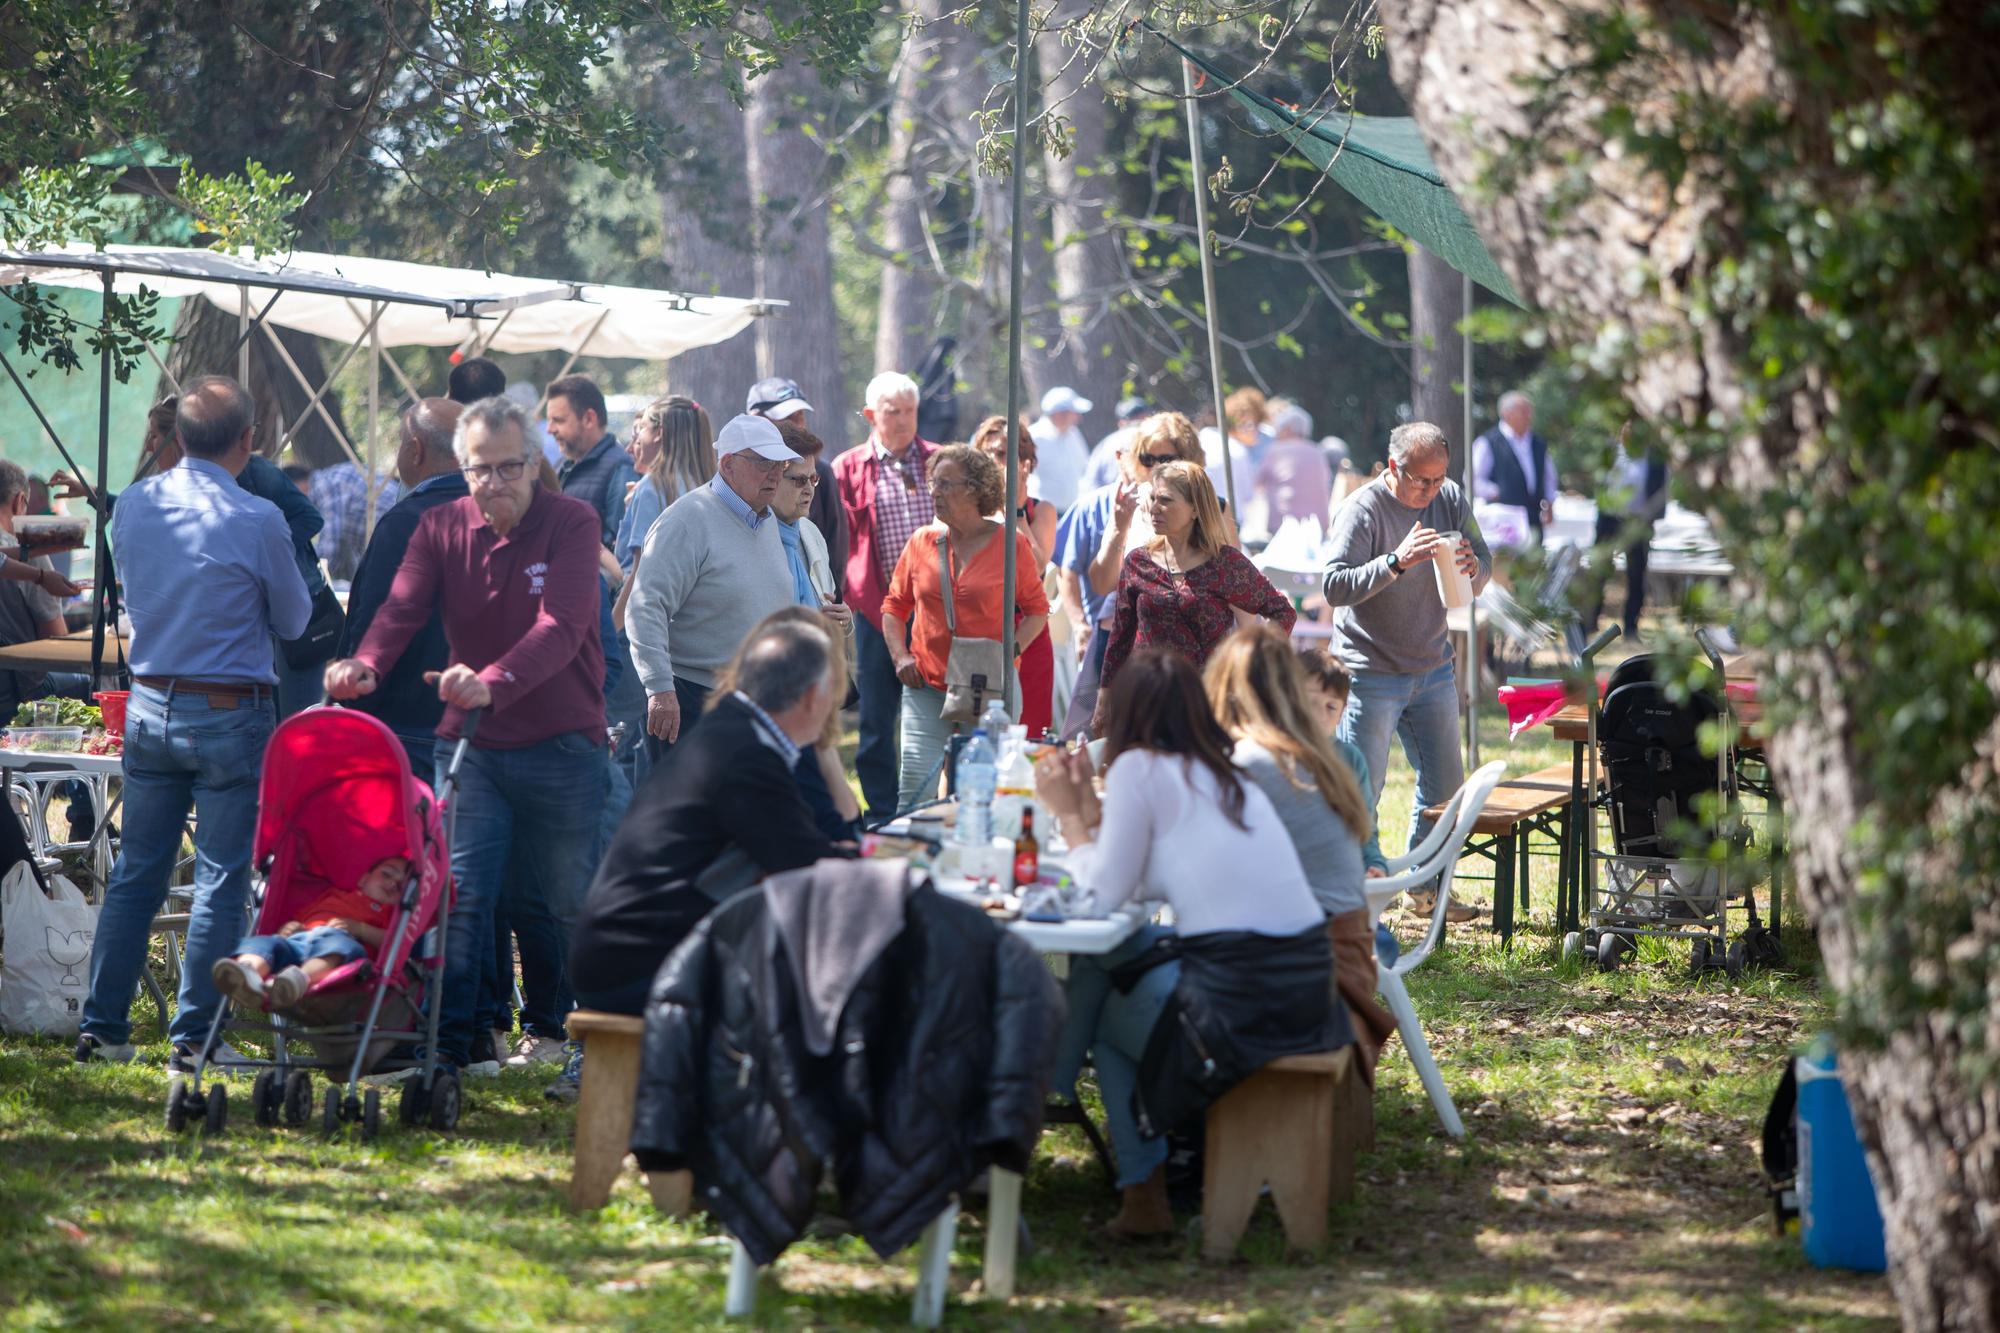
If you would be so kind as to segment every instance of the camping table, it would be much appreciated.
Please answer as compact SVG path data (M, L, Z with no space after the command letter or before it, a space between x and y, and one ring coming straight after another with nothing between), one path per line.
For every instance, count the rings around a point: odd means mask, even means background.
M17 771L28 772L74 774L89 784L98 814L91 842L84 844L99 886L107 884L112 854L108 832L112 815L123 793L114 798L109 792L111 778L123 776L122 755L53 751L30 751L0 747L0 799L10 799ZM32 811L27 832L32 853L39 858L45 855L51 845L38 810Z
M88 631L82 633L34 640L28 642L0 647L0 670L88 673L91 669L91 635ZM108 634L104 641L103 664L115 664L129 655L129 639Z

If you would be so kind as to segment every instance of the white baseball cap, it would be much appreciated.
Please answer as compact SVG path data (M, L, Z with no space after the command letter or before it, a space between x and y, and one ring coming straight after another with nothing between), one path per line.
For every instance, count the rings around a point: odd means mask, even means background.
M1072 389L1065 385L1049 389L1042 397L1041 410L1044 416L1061 411L1088 414L1094 406L1091 401L1080 396Z
M776 425L765 417L743 413L731 419L714 438L718 458L741 452L750 452L767 461L790 461L803 457L786 445Z

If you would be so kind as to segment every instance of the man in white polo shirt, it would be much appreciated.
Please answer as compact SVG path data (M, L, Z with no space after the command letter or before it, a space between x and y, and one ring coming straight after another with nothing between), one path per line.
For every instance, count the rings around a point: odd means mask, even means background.
M1060 515L1075 504L1091 451L1078 425L1084 415L1091 411L1093 404L1067 386L1050 389L1041 400L1041 417L1029 428L1037 449L1036 467L1028 482L1029 495L1053 505Z
M625 623L633 660L647 695L648 746L658 760L698 719L714 676L756 625L771 613L795 603L793 578L773 508L786 464L801 457L785 444L774 422L747 413L734 418L717 434L718 476L670 505L653 527L636 563Z

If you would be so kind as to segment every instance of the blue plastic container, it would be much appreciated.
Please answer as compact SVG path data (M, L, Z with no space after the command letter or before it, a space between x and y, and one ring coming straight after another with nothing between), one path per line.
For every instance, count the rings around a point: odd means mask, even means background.
M1880 1273L1886 1269L1884 1231L1872 1179L1859 1141L1831 1042L1822 1036L1796 1063L1799 1170L1797 1180L1804 1253L1814 1266Z

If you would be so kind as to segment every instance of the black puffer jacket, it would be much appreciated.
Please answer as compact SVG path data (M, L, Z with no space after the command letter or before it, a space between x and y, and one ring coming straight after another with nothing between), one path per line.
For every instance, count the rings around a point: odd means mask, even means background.
M901 862L826 862L773 878L719 906L663 964L651 992L632 1149L647 1170L691 1168L698 1197L760 1264L769 1263L802 1232L812 1215L822 1162L832 1161L845 1216L880 1255L891 1255L917 1237L951 1197L989 1164L1024 1171L1039 1133L1062 1009L1061 994L1037 954L974 908L909 884Z
M1284 1056L1334 1050L1354 1042L1346 1007L1334 1000L1331 982L1333 960L1327 930L1317 925L1292 937L1274 937L1247 932L1215 932L1177 938L1181 972L1173 993L1150 1034L1143 1055L1134 1099L1141 1131L1150 1137L1175 1130L1268 1062Z

